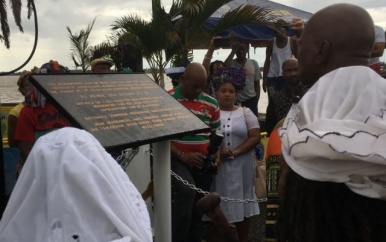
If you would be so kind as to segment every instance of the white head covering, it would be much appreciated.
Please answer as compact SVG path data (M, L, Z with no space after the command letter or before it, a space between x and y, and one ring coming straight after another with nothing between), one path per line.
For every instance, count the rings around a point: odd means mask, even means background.
M297 173L303 177L311 180L344 183L354 192L367 197L386 200L386 85L386 81L369 68L358 66L337 69L320 78L314 85L303 97L299 103L291 108L280 132L283 155L289 166Z
M152 241L152 236L148 212L146 206L139 193L123 170L92 135L85 131L73 128L62 128L39 138L35 144L27 160L20 177L14 189L0 224L0 242L70 242L104 242L113 240L131 242Z

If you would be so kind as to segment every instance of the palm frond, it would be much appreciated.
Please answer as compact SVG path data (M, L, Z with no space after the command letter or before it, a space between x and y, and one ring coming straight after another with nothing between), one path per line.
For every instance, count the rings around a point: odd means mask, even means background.
M150 22L143 20L139 17L134 15L129 15L131 16L126 16L116 21L112 28L114 30L120 30L128 34L126 37L130 36L131 40L136 46L138 48L142 50L145 57L150 56L154 53L162 49L165 44L163 40L165 33L161 27L159 23L155 23L155 21Z
M20 31L23 32L23 28L21 24L21 9L22 5L21 0L11 0L11 8L13 12L14 17L16 25L18 26Z
M201 30L203 25L209 18L215 12L221 7L226 4L230 2L232 0L207 0L205 1L201 1L200 3L196 3L199 5L200 11L192 15L186 15L185 11L184 13L183 11L182 17L187 19L186 25L188 25L190 34L194 34L193 35Z
M114 49L114 45L113 47L109 42L103 42L99 44L92 47L91 54L91 59L93 59L105 57L110 57L111 54L113 49Z
M175 0L173 1L168 14L170 17L170 19L173 19L179 15L183 14L181 13L182 5L182 1L180 0Z
M275 20L275 16L271 13L273 13L271 9L267 7L259 7L254 5L246 4L248 5L243 5L235 9L224 14L217 24L215 28L211 33L217 34L234 27L246 24L253 24L267 26L272 26Z
M33 5L32 4L34 0L28 0L27 5L28 14L27 12L27 18L30 19L32 11Z
M80 65L84 73L89 66L90 66L90 62L92 55L92 48L89 44L89 43L88 39L94 25L96 18L94 18L94 20L88 25L86 29L82 29L79 33L73 33L68 25L67 27L66 27L69 34L68 36L70 40L71 47L70 49L72 52L70 56L74 62L75 66ZM77 61L74 60L76 59Z
M9 49L10 47L10 30L8 22L6 0L0 0L0 21L1 31L2 35L0 35L0 41L4 43L5 47ZM21 0L9 0L16 25L19 29L22 33L23 32L23 28L21 22L21 10L22 4ZM34 0L27 0L28 15L28 19L30 18L32 7L33 2L34 4Z
M10 46L10 29L8 24L7 13L7 8L6 1L4 0L0 0L0 21L2 33L4 43L7 48L11 47Z
M185 17L190 16L192 16L200 14L203 10L205 6L206 2L211 1L209 0L184 0L183 2L182 9L182 13Z
M148 23L148 21L143 20L143 19L136 15L127 15L129 16L124 16L114 22L111 29L113 30L124 29L124 30L129 32L133 30L131 29L136 29L145 27Z

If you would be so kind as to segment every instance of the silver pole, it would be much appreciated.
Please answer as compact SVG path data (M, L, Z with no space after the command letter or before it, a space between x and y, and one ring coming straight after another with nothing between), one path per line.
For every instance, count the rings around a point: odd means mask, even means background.
M168 242L172 241L171 236L171 186L170 163L170 143L167 139L167 141L162 141L154 144L153 167L154 191L154 226L155 242Z

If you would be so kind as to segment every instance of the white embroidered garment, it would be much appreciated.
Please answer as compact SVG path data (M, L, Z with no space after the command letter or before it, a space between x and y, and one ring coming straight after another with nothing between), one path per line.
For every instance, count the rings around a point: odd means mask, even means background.
M0 242L105 242L110 241L143 242L152 241L152 236L149 216L146 206L139 193L123 170L92 135L85 131L73 128L62 128L39 138L32 149L17 183L14 189L0 224Z
M321 77L303 97L299 103L291 108L280 132L283 155L289 166L297 173L305 178L312 180L344 183L354 192L368 197L386 200L386 81L368 67L354 66L337 69Z

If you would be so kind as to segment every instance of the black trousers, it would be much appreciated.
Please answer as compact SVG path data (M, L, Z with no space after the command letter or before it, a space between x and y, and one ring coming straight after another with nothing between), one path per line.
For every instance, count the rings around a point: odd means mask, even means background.
M203 230L203 225L202 218L203 214L199 213L195 207L197 201L205 195L196 192L196 191L185 185L180 181L173 177L172 178L172 186L171 190L172 196L172 242L201 242L204 231ZM205 191L209 191L213 178L211 175L200 175L193 172L192 168L183 163L176 158L172 156L171 161L171 170L188 182Z

